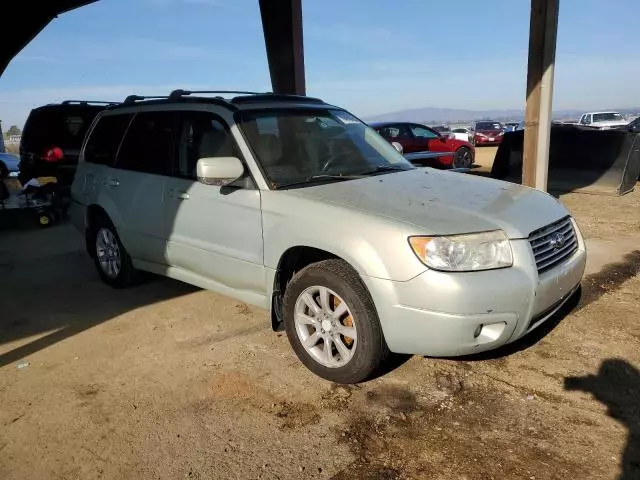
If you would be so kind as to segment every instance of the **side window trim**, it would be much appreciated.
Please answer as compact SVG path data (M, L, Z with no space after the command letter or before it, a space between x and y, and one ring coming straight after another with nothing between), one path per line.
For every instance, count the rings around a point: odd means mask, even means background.
M137 116L139 112L134 112L131 117L127 126L121 136L116 152L114 159L113 164L110 168L117 168L116 165L117 165L121 149L128 132L134 120Z

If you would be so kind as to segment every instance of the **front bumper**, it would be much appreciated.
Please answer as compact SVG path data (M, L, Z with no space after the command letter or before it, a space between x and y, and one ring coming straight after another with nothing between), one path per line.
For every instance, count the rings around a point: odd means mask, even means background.
M458 356L490 350L515 341L539 326L561 308L580 284L586 263L586 253L583 239L578 235L578 248L571 257L550 270L538 275L529 242L525 239L512 241L514 264L511 268L481 272L449 273L430 270L407 282L397 282L368 277L364 279L376 305L387 344L392 352L436 356Z
M475 146L490 145L497 145L501 143L503 138L503 135L495 137L493 137L493 140L489 140L490 137L475 137L474 142Z

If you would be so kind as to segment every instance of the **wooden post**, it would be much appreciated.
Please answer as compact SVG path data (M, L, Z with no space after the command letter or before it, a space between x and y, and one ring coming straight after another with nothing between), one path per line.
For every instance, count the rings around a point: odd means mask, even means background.
M547 186L551 121L552 117L552 103L559 0L531 0L530 29L527 83L527 95L525 113L525 120L522 180L522 184L546 191Z
M274 93L306 95L305 78L302 15L302 0L259 0L263 30L272 86Z

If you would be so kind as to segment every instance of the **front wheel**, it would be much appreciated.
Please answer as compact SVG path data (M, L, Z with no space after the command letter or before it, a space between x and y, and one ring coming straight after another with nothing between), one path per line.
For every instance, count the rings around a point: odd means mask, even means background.
M473 164L473 155L471 150L467 147L460 147L454 154L453 164L453 168L470 168Z
M318 376L337 383L357 383L370 377L381 365L389 353L373 302L359 275L344 261L331 259L312 264L297 273L287 287L284 299L284 317L287 335L294 351L303 364Z

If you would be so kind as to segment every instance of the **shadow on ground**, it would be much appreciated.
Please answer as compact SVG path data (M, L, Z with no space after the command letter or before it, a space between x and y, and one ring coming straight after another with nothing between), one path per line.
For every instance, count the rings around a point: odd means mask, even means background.
M597 375L588 375L581 377L566 377L565 382L565 389L571 391L580 391L590 393L607 408L607 414L620 423L628 430L627 441L621 460L622 472L618 480L640 480L640 371L623 359L607 359L601 365Z
M19 360L65 339L124 313L146 305L194 292L197 288L167 279L152 279L146 283L126 290L114 290L101 282L93 265L70 226L61 225L45 231L34 230L3 232L0 266L0 353L0 367ZM7 351L3 346L10 342L18 342L18 346ZM47 252L43 257L32 251L39 249ZM20 341L30 337L38 337L21 345Z

